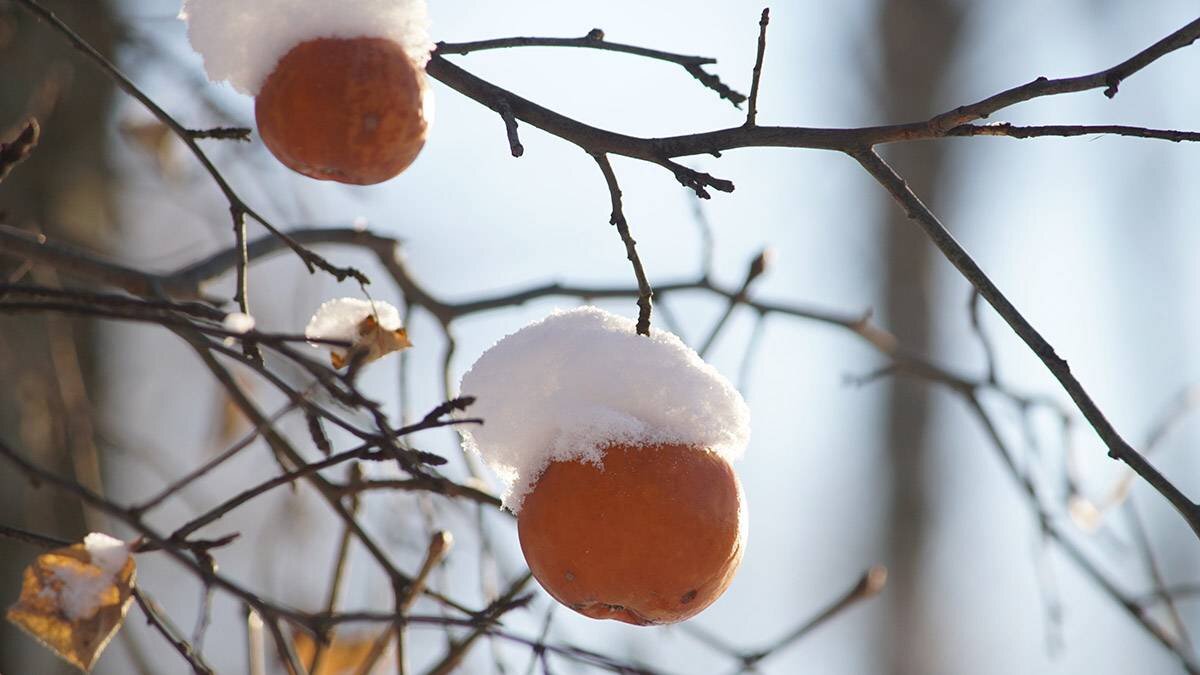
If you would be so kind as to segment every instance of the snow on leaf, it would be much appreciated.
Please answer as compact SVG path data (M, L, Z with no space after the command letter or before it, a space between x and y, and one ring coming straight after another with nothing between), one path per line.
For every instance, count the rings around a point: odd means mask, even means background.
M132 598L136 565L125 543L101 533L91 533L81 542L40 555L25 570L20 598L6 613L7 619L34 637L64 660L86 672L90 670L100 654L121 625Z
M324 302L311 319L305 331L305 336L310 340L334 340L350 343L351 347L347 349L326 345L315 345L330 348L330 359L334 368L341 368L360 358L364 364L378 359L390 353L411 347L406 330L401 324L399 311L389 303L381 301L369 301L353 298L342 298Z

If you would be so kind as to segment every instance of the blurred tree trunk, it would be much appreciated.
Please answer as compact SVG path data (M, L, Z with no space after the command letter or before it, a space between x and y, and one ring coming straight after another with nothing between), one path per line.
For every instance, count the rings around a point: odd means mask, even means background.
M55 34L10 3L0 1L0 139L10 140L33 115L42 125L41 142L27 161L17 166L0 185L0 222L99 250L112 238L112 179L106 163L106 121L115 88ZM0 437L38 463L92 486L100 477L89 394L96 392L94 325L88 321L42 313L0 315L0 416ZM0 467L0 510L7 524L70 539L85 533L84 515L77 503L48 488L33 491L22 474ZM76 672L7 622L0 621L0 674L42 674ZM111 6L98 0L57 0L44 3L103 53L111 53L114 40ZM0 609L14 602L20 589L21 571L38 550L0 537ZM0 281L25 280L47 285L58 283L54 273L0 257Z
M927 604L928 590L923 585L923 549L930 534L928 518L927 446L931 420L929 383L896 377L889 382L886 442L890 464L890 492L885 525L885 553L890 569L884 648L888 671L897 675L924 675L939 670L936 658L938 647ZM945 89L962 24L962 10L957 0L880 0L877 29L883 62L879 90L881 113L885 122L904 122L924 119L937 112L938 94ZM882 294L886 324L909 349L926 354L932 347L934 311L931 307L936 250L889 199L883 207L885 266ZM938 187L946 162L946 143L909 143L885 148L885 154L921 198L938 211Z

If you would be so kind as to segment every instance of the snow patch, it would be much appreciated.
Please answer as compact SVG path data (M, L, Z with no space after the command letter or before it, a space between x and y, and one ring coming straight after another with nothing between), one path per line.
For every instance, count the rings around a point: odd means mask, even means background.
M341 298L327 301L320 306L310 320L305 330L305 337L310 340L333 340L351 343L356 342L360 336L360 324L369 317L373 316L382 330L395 331L402 327L399 311L392 304L382 301L372 301L355 298Z
M105 596L111 594L120 572L129 559L130 551L124 542L102 533L92 533L86 536L83 543L91 561L91 565L59 565L54 568L55 577L62 583L61 588L57 589L58 605L68 620L77 621L91 618L105 602Z
M93 532L87 535L84 540L84 546L90 557L92 564L109 576L116 577L127 562L130 554L128 546L122 541L105 534Z
M225 329L235 333L243 334L248 332L254 328L256 324L255 318L251 315L240 312L233 312L225 315L222 324Z
M425 0L340 0L336 2L314 2L310 0L184 0L179 18L187 22L189 42L202 57L209 79L215 82L228 81L240 92L255 96L279 60L294 47L302 42L318 38L376 37L390 39L402 46L407 54L421 67L426 63L433 45L428 35L429 18Z
M554 313L502 339L484 353L462 378L460 392L478 397L469 414L483 418L485 424L464 430L464 447L479 454L504 482L503 507L518 513L524 497L550 461L571 459L600 463L604 447L614 444L678 444L710 449L731 461L742 456L749 438L749 410L740 394L722 375L673 334L653 328L649 337L636 334L635 322L591 306Z

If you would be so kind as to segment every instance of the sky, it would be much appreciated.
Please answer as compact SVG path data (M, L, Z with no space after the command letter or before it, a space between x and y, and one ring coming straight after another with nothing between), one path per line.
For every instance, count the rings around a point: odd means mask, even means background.
M954 139L942 218L998 285L1055 346L1120 431L1139 441L1175 392L1196 380L1195 266L1198 153L1184 144L1089 137L1063 140ZM737 466L750 504L750 540L741 572L724 597L694 621L738 646L758 647L812 615L886 555L882 389L845 382L883 363L847 332L790 318L770 318L743 373L755 316L739 309L708 359L731 380L743 382L754 426L749 451ZM287 226L348 224L361 217L377 232L401 238L413 274L440 297L455 300L555 280L584 284L634 283L621 242L608 223L608 192L591 158L574 146L523 125L524 157L512 159L499 117L435 82L436 118L427 146L413 168L380 187L348 188L288 174L259 147L209 146L220 169L252 204ZM1042 549L1030 512L962 404L938 392L931 457L933 534L924 544L938 672L1173 672L1175 662L1057 552ZM857 313L877 304L884 209L893 208L853 161L824 151L747 149L688 160L689 165L733 180L738 188L700 205L712 227L714 278L729 286L739 283L749 261L766 245L777 255L754 297ZM969 3L967 33L941 108L962 104L1036 77L1077 75L1111 66L1195 17L1187 2ZM637 135L675 134L739 124L744 116L677 68L620 54L526 48L453 57L458 65L541 104L594 125ZM489 3L445 0L430 7L434 40L461 41L513 35L576 36L601 26L610 40L718 58L714 73L747 90L761 7L738 2L696 3ZM872 2L792 2L774 4L758 115L760 124L847 126L888 122L872 106L877 60ZM182 345L142 327L115 326L106 334L113 351L107 418L119 422L128 455L115 458L112 479L130 499L142 495L157 470L173 475L216 450L212 425L220 403L204 378ZM166 270L229 244L226 205L185 156L165 177L115 130L124 119L145 119L130 102L113 114L118 169L128 174L122 208L130 260ZM302 608L320 604L337 528L306 491L276 495L212 531L245 532L223 561L224 570ZM123 4L135 34L154 47L129 48L120 61L149 94L193 126L252 118L252 100L223 85L206 84L170 1ZM1095 91L1022 104L995 119L1017 123L1123 123L1194 130L1200 51L1173 54L1123 83L1114 101ZM628 218L651 282L694 277L703 251L691 196L660 168L615 157ZM427 516L462 533L442 581L468 597L478 592L480 549L472 512L451 507L430 517L426 501L378 494L367 502L366 520L409 569L419 560ZM762 664L762 672L866 673L881 670L886 591ZM680 629L599 624L560 610L551 637L635 655L670 672L726 672L734 665ZM260 327L298 331L322 299L357 293L353 287L306 275L295 259L281 256L253 268L251 305ZM985 367L965 314L968 286L940 259L935 267L936 356L968 374ZM494 341L572 300L558 298L473 317L455 324L454 381ZM432 318L417 312L410 326L410 408L418 413L441 401L441 333ZM1173 580L1192 581L1197 549L1182 525L1149 490L1137 489L1135 498ZM1066 399L1035 359L991 312L984 313L1004 379L1020 389ZM151 519L165 528L272 466L261 448ZM141 568L140 580L189 627L199 596L169 563L150 563ZM241 669L243 641L237 606L222 597L206 645L217 669ZM1120 522L1113 537L1079 537L1131 591L1147 587ZM713 298L694 294L666 299L686 341L696 346L724 307ZM1193 420L1170 437L1156 456L1184 490L1200 491L1189 449L1200 429ZM1099 494L1118 470L1082 424L1072 434L1083 471ZM505 515L488 513L499 567L485 575L504 583L521 570L515 534ZM1038 569L1049 564L1064 608L1061 649L1048 649ZM368 560L356 556L347 601L354 606L383 606ZM397 360L376 364L364 377L366 389L397 411ZM366 255L330 248L330 256L376 273L375 297L401 301ZM1050 420L1040 420L1041 466L1059 467L1061 448ZM462 464L451 433L421 435L418 447L446 454ZM543 596L511 625L535 635L550 602ZM432 631L413 643L426 659L443 648ZM1010 437L1019 433L1013 412L992 401ZM488 649L474 652L470 672L490 672ZM101 666L122 673L119 643ZM603 305L632 318L632 300ZM303 435L303 419L283 426Z

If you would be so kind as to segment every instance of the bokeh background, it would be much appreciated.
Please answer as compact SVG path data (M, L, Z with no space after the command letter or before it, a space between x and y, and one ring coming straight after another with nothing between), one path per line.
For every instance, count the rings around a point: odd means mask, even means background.
M708 359L742 387L753 413L754 437L739 471L752 509L749 549L740 574L724 597L692 622L729 643L755 650L811 617L877 562L891 569L888 589L759 664L764 673L1169 673L1180 665L1038 532L1031 510L962 403L934 384L909 378L852 383L887 362L846 330L740 309L717 341ZM1064 358L1120 431L1140 443L1178 392L1196 381L1198 238L1200 151L1185 144L1105 137L1069 139L956 139L884 148L885 154ZM631 226L652 283L692 278L701 270L707 221L716 280L734 287L762 247L776 255L753 297L849 312L868 310L909 348L970 375L984 373L985 358L968 320L969 287L852 160L831 152L747 148L686 163L735 181L737 190L700 203L660 168L614 157ZM286 226L361 224L402 240L414 276L441 298L458 300L549 281L607 285L634 283L620 240L608 224L609 196L592 159L575 147L522 124L523 158L512 159L499 117L435 82L437 117L428 145L412 169L379 187L351 188L307 180L280 167L258 143L206 142L220 169L251 205ZM786 0L773 5L758 121L762 124L853 126L915 120L1043 75L1070 76L1110 67L1196 17L1194 3L1114 1ZM44 27L0 1L0 128L9 129L32 110L43 116L44 145L0 187L0 208L12 223L92 247L128 263L165 271L232 244L226 202L177 140L159 137L151 117ZM160 328L0 315L0 434L61 472L89 472L72 453L84 434L99 448L105 489L118 501L142 499L246 433L186 346ZM737 125L745 116L673 66L614 53L516 48L452 58L473 73L583 122L636 135L669 135ZM513 35L577 36L601 26L610 40L719 58L712 72L748 91L761 6L742 2L495 3L438 0L430 6L435 40L462 41ZM186 126L253 125L253 100L206 80L171 0L46 1ZM223 571L284 602L314 610L322 604L339 528L310 489L273 493L205 531L244 535L218 557ZM511 518L427 496L372 494L364 518L406 570L418 564L431 528L448 528L459 542L435 584L479 605L524 570ZM1096 91L1021 104L999 116L1015 123L1116 123L1194 130L1200 108L1200 49L1173 53L1124 83L1113 101ZM1050 508L1123 589L1136 594L1151 588L1125 518L1115 512L1093 533L1073 526L1063 506L1066 441L1053 415L1034 415L1035 446L1022 436L1019 412L990 400L1004 432L1039 475ZM589 621L562 609L551 613L550 636L678 673L729 672L738 665L686 627L642 628ZM296 332L325 298L359 294L358 287L307 274L294 257L279 256L252 268L250 304L261 328ZM423 412L443 399L443 332L432 316L412 315L406 402L401 404L397 357L370 367L364 386L395 415ZM71 539L92 528L74 504L0 469L0 520ZM1172 584L1196 580L1198 542L1158 495L1138 484L1132 495ZM272 473L266 448L255 448L152 515L165 530ZM576 300L561 298L498 310L454 323L453 382L497 338ZM97 672L184 672L187 666L135 614ZM1019 391L1067 399L1028 350L985 308L982 325L995 344L1001 380ZM139 580L189 632L199 612L200 586L172 563L148 555L139 560ZM245 671L243 610L218 593L204 652L220 673ZM1199 422L1186 418L1156 452L1155 461L1186 493L1197 494ZM1120 472L1085 424L1068 432L1088 491L1100 498ZM725 307L719 298L698 291L666 299L685 340L698 345ZM0 627L0 673L56 673L55 659L8 625ZM360 550L352 557L346 606L387 609L384 581ZM463 671L525 673L529 650L481 642ZM64 403L62 342L71 345L93 414L85 428ZM0 603L16 599L20 569L36 552L0 539ZM385 274L361 251L329 248L321 252L373 274L373 297L404 304ZM451 459L450 476L466 476L454 434L435 430L412 440ZM553 603L542 593L530 608L505 619L514 630L536 637ZM441 631L415 628L410 640L417 666L439 657L447 639ZM263 386L247 381L269 411L282 404ZM304 419L288 417L282 427L303 439ZM1184 599L1184 618L1197 626L1200 606ZM603 306L634 317L632 300ZM567 661L553 660L554 672L577 672ZM213 292L232 295L229 279Z

